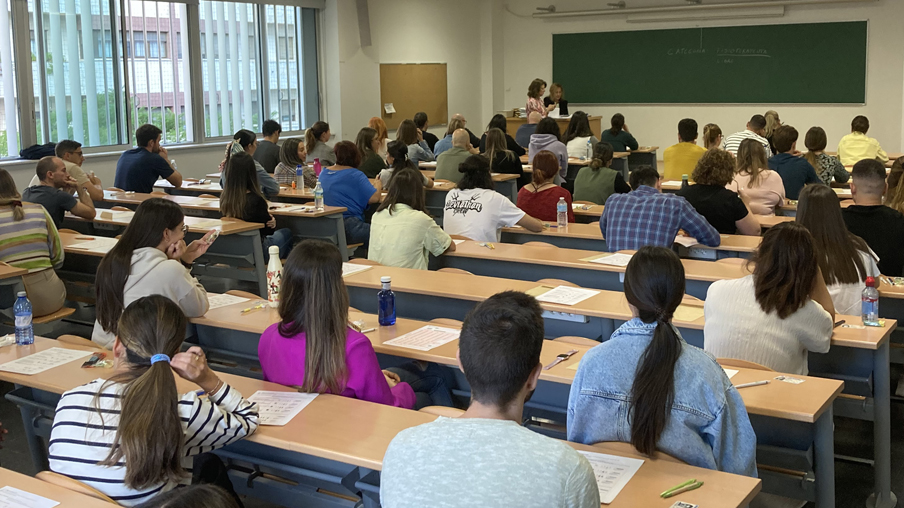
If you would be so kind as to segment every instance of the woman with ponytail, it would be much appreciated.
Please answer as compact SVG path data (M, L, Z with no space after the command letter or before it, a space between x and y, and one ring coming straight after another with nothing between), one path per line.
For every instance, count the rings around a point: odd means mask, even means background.
M602 132L600 140L610 143L616 152L621 152L637 150L639 147L638 143L634 137L629 131L625 122L625 118L621 113L616 113L611 119L611 128Z
M614 153L612 146L606 142L600 142L594 145L594 154L589 166L585 166L580 169L574 182L574 201L588 201L600 205L604 205L609 196L616 193L629 193L632 189L625 181L621 172L610 168Z
M322 121L318 121L310 128L305 133L305 149L307 153L306 163L313 163L315 159L319 159L322 167L328 167L336 164L336 155L333 149L326 144L331 139L330 125Z
M221 380L208 366L203 352L198 346L180 353L188 320L177 304L163 296L155 295L138 299L126 308L118 322L118 333L113 346L113 375L107 380L99 379L64 393L58 402L49 444L50 466L52 470L78 480L102 492L121 505L134 506L191 481L191 475L184 468L192 463L186 459L227 445L254 433L258 424L258 414L254 404L245 400L239 392ZM178 394L176 376L195 384L202 389ZM216 461L206 460L199 476L206 476L203 471Z
M428 189L434 187L434 181L420 173L416 165L408 159L408 147L401 140L396 140L390 142L387 146L387 162L389 167L383 170L376 176L381 182L384 189L388 191L391 184L391 180L393 175L396 170L407 168L413 169L421 174L424 188Z
M555 184L555 179L559 172L559 165L557 157L551 152L543 150L536 154L533 160L533 177L531 183L522 187L517 196L517 206L526 213L542 221L557 222L557 203L563 197L567 205L568 222L575 222L572 206L572 197L569 191L562 187Z
M686 343L671 321L685 293L685 274L680 260L672 250L662 247L644 246L634 254L626 269L624 291L633 318L618 328L608 340L588 351L582 359L572 384L568 407L568 440L586 444L608 441L630 442L640 453L653 457L661 451L695 466L756 477L756 439L742 399L718 363L702 350Z
M226 171L228 168L231 157L235 154L244 153L253 156L258 146L256 135L251 131L246 129L242 129L235 133L234 138L227 146L225 159L220 164L219 169L221 173L220 182L221 188L227 185ZM267 172L260 163L255 160L256 172L261 190L266 197L272 197L279 193L279 184L270 173Z

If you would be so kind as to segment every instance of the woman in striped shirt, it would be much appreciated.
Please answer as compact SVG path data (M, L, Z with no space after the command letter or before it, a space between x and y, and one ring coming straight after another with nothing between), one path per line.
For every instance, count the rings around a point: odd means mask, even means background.
M110 380L98 379L64 393L57 406L49 444L50 467L54 471L85 483L99 490L121 505L133 506L190 481L190 458L230 444L253 433L258 425L257 407L220 379L208 366L202 350L193 346L186 352L179 352L185 336L187 320L179 306L164 296L154 295L138 299L126 308L119 321L118 334L113 345L114 365ZM198 385L202 390L178 394L175 375Z

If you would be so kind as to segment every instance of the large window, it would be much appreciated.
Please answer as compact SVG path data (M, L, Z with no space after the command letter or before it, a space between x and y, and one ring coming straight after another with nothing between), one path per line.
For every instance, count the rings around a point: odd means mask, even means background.
M19 133L17 112L17 92L15 84L15 77L16 67L13 60L12 45L13 39L12 26L9 14L11 10L6 6L6 10L0 9L0 157L17 156L19 151Z

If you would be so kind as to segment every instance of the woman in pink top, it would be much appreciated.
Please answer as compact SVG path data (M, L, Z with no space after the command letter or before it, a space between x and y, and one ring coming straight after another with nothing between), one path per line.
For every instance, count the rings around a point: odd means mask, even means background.
M296 386L309 393L330 393L372 402L412 409L435 404L453 405L441 369L432 364L425 369L413 363L382 371L370 340L348 324L349 297L342 278L342 258L336 245L318 240L306 240L295 247L288 257L283 272L281 300L278 309L281 321L267 328L260 338L258 353L265 380L289 386Z
M549 107L545 106L542 98L546 90L547 83L543 80L539 78L533 80L528 89L528 100L526 106L526 116L529 116L531 112L536 111L544 118L547 116L548 112L555 108L555 104L551 104Z
M752 139L747 139L741 142L738 152L736 171L733 181L725 186L730 190L737 192L754 215L771 216L775 215L775 209L785 203L785 190L781 176L776 172L769 169L765 149L762 144Z

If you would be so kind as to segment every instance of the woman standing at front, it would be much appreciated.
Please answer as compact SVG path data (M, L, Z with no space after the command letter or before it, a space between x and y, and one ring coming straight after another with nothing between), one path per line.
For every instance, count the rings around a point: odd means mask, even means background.
M532 81L527 92L528 98L525 117L529 116L531 112L538 112L543 118L547 117L549 111L552 111L555 107L555 105L545 106L542 98L545 93L547 84L544 80L537 78Z

